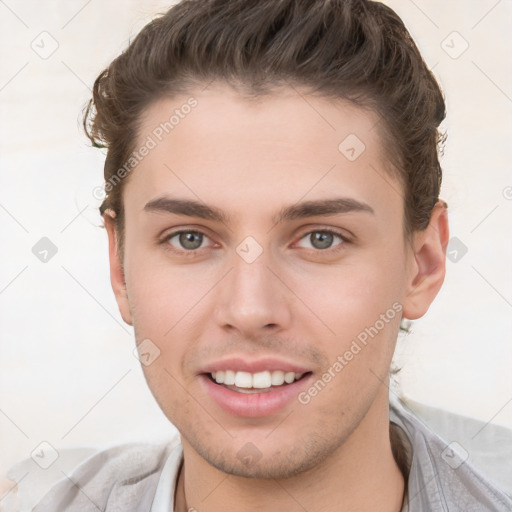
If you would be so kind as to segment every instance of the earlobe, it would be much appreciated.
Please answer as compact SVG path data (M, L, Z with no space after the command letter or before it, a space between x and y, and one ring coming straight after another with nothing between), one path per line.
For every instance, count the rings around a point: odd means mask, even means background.
M118 237L114 218L116 213L107 208L103 215L105 227L108 236L109 252L110 280L121 315L123 319L127 324L132 325L131 315L127 293L123 264L119 252Z
M447 209L445 201L438 201L433 210L427 229L414 233L413 246L413 260L407 286L407 291L403 306L403 317L410 319L417 319L424 315L439 291L444 280L446 268L446 252L449 236Z

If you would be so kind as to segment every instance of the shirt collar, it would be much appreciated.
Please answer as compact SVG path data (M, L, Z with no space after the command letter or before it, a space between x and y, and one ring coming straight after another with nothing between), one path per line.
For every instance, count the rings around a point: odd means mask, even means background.
M150 512L174 512L174 506L176 485L180 467L181 467L183 460L183 449L181 443L172 450L162 470L158 483Z

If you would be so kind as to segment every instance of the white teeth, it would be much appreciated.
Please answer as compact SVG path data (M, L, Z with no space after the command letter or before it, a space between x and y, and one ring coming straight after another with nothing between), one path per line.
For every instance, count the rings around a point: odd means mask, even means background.
M226 370L228 371L225 371L224 381L223 383L227 385L234 385L235 383L235 372L230 370Z
M249 388L264 389L273 386L280 386L285 383L290 384L302 377L303 373L285 372L280 370L274 371L264 371L252 374L248 372L227 370L225 371L219 371L210 373L212 377L218 384L233 385L240 388Z
M271 384L276 386L284 384L285 379L284 378L284 372L282 371L273 371L271 375Z
M236 372L235 379L235 386L243 388L251 388L252 386L252 376L250 373L246 372L238 371L240 372Z
M295 378L295 373L293 372L287 372L286 374L285 372L284 378L285 382L289 384L290 383L294 382Z
M265 371L254 374L252 377L252 387L255 388L267 388L271 386L271 373L268 371Z

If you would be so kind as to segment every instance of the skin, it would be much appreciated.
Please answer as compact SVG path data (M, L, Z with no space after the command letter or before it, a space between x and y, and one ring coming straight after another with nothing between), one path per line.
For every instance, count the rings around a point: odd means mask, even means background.
M448 232L447 213L441 202L434 208L428 229L404 238L403 188L389 168L376 126L377 115L344 102L299 95L295 89L280 89L255 101L245 99L224 84L193 92L199 104L140 162L127 181L123 193L126 221L124 262L119 256L114 222L108 211L104 217L109 240L111 281L123 319L133 326L138 344L147 337L160 349L160 357L143 368L148 385L164 413L181 433L185 461L177 484L176 510L221 511L268 510L349 511L356 510L400 511L405 481L392 456L389 434L388 392L389 370L400 322L398 314L306 405L295 400L275 414L257 418L238 417L223 411L207 394L198 377L205 365L233 355L250 360L274 356L309 369L315 382L350 346L352 341L398 302L406 319L420 318L426 311L443 283ZM284 208L302 202L339 198L350 198L370 206L372 211L355 211L290 219L276 223L274 217ZM225 221L144 210L146 203L163 196L196 201L224 211ZM152 131L189 97L160 100L146 110L139 133L140 146ZM355 134L367 147L355 161L349 161L337 148L349 134ZM249 264L235 250L248 235L256 239L263 253ZM173 232L194 229L205 234L200 249L185 249ZM333 236L331 247L318 249L310 233L332 228L346 239ZM245 463L236 455L248 442L255 446L261 456Z

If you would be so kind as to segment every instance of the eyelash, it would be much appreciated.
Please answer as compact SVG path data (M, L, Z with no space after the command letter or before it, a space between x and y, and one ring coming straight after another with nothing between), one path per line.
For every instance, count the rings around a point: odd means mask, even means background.
M208 247L203 247L198 249L190 250L183 249L181 250L175 248L168 242L173 238L184 233L192 233L199 234L207 238L211 238L207 234L199 230L191 229L181 229L167 234L160 243L163 244L165 249L175 254L182 255L186 257L197 257L200 250ZM316 253L334 254L343 249L346 244L350 244L352 242L348 237L336 230L329 228L324 228L322 229L316 229L308 231L302 234L298 240L300 241L307 236L316 233L328 233L341 239L341 243L331 248L324 249L304 248L303 249L314 251Z

